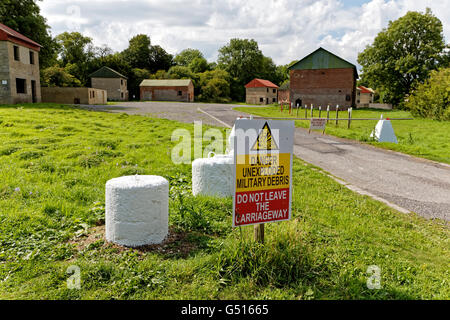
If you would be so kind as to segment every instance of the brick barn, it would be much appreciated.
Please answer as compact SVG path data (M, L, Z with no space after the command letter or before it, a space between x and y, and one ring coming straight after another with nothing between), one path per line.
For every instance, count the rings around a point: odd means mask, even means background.
M40 75L39 68L39 53L41 46L37 43L12 29L0 23L0 104L32 103L41 101Z
M246 103L251 104L267 104L276 103L278 98L278 86L267 80L259 79L255 78L247 84L245 85L246 91Z
M289 67L290 73L290 99L294 104L305 105L309 106L313 104L315 108L319 106L325 107L326 105L334 106L338 105L344 109L356 106L356 81L358 77L356 66L328 51L322 48L320 48Z
M146 79L141 82L140 87L140 100L149 101L169 101L190 102L194 102L194 87L191 79L168 79L160 80Z
M91 78L91 84L92 88L102 89L107 91L108 100L117 101L124 101L128 100L127 77L112 69L108 67L104 66L99 69L93 73L88 76Z

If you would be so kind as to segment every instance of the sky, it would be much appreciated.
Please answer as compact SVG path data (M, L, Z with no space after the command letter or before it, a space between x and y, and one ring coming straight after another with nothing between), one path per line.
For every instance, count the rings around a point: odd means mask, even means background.
M199 49L208 61L216 61L219 49L233 38L244 38L256 40L264 55L271 57L277 65L289 63L294 60L299 60L320 46L357 65L357 56L366 46L371 44L378 33L392 21L404 15L409 11L424 11L428 6L443 24L445 41L450 43L450 0L277 0L44 0L39 3L42 15L47 19L53 36L65 32L77 31L92 38L96 46L108 45L114 51L121 51L128 46L128 40L135 35L143 33L149 35L153 45L160 45L168 52L174 55L187 48Z

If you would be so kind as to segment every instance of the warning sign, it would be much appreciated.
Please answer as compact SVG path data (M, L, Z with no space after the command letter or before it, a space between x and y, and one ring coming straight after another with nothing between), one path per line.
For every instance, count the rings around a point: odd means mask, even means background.
M294 131L294 121L276 121L237 119L235 125L234 157L235 161L233 211L233 227L239 226L286 220L290 220L291 212L290 207L292 192L292 158Z
M272 138L272 134L267 122L266 122L259 135L252 149L257 151L262 150L278 150L276 143Z
M312 118L310 121L309 133L312 130L322 130L324 133L326 124L327 119L325 118Z

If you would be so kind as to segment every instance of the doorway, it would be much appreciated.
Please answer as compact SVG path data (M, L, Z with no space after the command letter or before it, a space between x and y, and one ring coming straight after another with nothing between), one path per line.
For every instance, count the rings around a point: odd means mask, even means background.
M295 106L298 107L296 106L302 107L302 101L299 97L295 102Z
M31 80L31 89L32 99L32 103L36 103L37 102L36 91L36 82L35 80Z

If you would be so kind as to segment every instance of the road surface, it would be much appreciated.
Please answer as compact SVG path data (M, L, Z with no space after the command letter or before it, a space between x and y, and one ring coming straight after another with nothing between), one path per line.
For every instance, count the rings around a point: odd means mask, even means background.
M340 180L349 187L359 192L368 194L379 200L386 202L403 212L411 211L427 218L437 218L450 221L450 166L363 144L358 142L326 135L314 132L310 134L304 128L296 128L295 137L294 154L305 161L321 168ZM91 108L106 110L113 112L125 112L129 114L144 114L190 123L196 120L201 120L205 124L231 127L237 117L247 114L233 110L236 105L164 102L127 102L112 106L95 106Z

